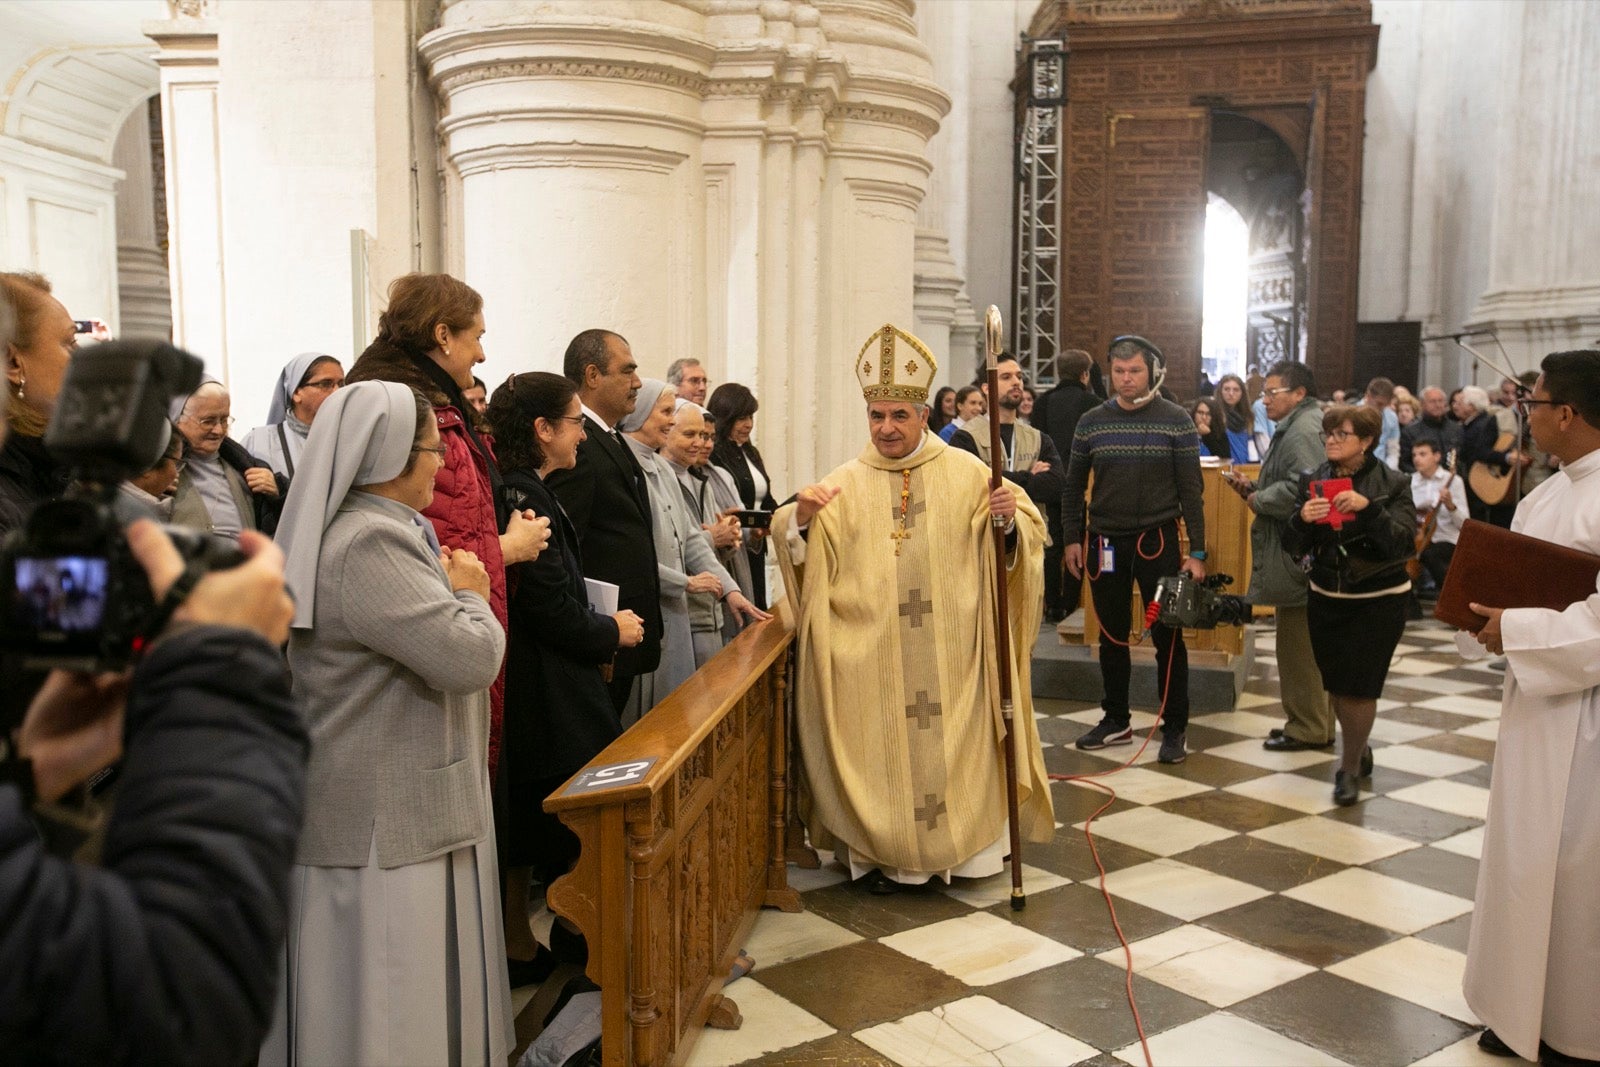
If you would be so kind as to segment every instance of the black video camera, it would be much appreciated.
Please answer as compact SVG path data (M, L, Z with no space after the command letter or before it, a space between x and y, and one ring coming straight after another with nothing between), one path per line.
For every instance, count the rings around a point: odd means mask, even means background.
M1158 581L1155 596L1147 611L1147 626L1157 622L1172 629L1212 629L1224 625L1242 625L1252 620L1253 610L1249 600L1219 591L1233 582L1233 578L1225 574L1214 574L1202 580L1195 580L1188 572L1181 571L1176 575L1162 578Z
M190 393L199 385L204 365L197 357L162 341L112 341L79 351L70 362L45 438L44 447L71 472L70 487L62 499L40 503L0 549L0 646L19 657L24 666L99 671L124 668L161 623L145 571L132 556L123 529L140 514L118 494L118 484L153 467L165 449L167 410L172 397ZM217 570L244 561L233 543L193 531L165 528L186 562Z

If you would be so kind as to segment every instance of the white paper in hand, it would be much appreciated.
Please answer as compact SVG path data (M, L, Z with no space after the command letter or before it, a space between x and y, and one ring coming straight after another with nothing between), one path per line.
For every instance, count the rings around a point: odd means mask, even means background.
M603 616L609 617L617 613L619 588L616 584L586 578L585 583L589 606L592 611Z

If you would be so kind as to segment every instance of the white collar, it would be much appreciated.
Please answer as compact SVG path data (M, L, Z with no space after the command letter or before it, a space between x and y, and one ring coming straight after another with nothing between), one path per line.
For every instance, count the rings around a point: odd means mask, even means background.
M586 404L582 404L580 400L580 405L582 413L600 425L606 433L612 432L613 428L610 424Z

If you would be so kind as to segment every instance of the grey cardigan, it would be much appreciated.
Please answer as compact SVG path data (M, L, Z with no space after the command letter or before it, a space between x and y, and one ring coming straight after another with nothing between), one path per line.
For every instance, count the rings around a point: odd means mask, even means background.
M361 867L368 863L375 839L379 867L392 868L420 862L485 839L489 825L487 766L488 689L499 672L507 639L486 601L474 592L453 592L411 508L383 497L352 491L324 535L318 567L313 629L292 631L289 646L294 695L307 715L312 741L304 825L297 862L317 866Z

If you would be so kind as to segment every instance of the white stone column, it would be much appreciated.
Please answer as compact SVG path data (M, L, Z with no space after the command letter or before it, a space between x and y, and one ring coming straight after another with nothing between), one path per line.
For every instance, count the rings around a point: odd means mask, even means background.
M168 219L168 252L173 342L203 358L213 374L228 381L228 344L225 300L227 276L223 234L223 188L218 113L217 23L211 18L179 15L171 20L146 24L145 31L160 47L155 59L160 71Z
M169 337L172 327L171 300L167 258L158 246L155 219L151 140L148 107L136 107L124 125L113 150L113 164L125 173L117 191L117 254L120 303L120 336Z

